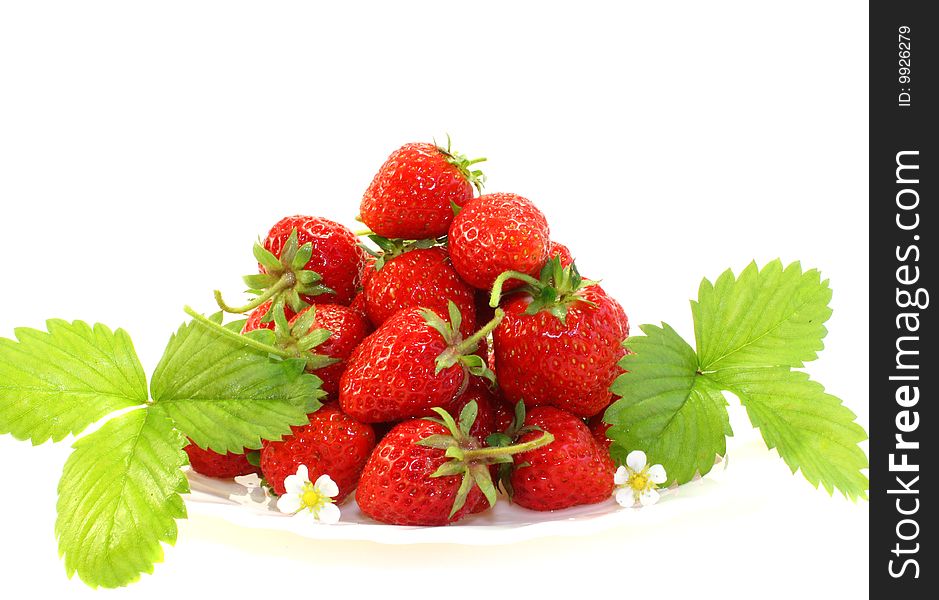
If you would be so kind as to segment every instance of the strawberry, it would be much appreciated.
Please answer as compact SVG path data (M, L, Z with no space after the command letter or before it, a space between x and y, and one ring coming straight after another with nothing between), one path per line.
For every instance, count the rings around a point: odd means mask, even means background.
M314 333L318 330L324 330L330 333L329 337L316 346L316 353L339 361L310 371L322 379L322 388L332 399L338 396L339 381L346 368L346 361L353 351L369 333L370 326L366 318L351 307L331 304L316 304L305 309L291 319L289 324L292 330L296 328L305 315L310 316L311 312L313 318L302 324L297 332L298 344L303 345L303 337Z
M469 284L483 290L491 289L497 277L505 271L514 271L532 275L537 274L548 258L549 230L545 216L527 199L511 193L495 193L481 196L467 203L453 220L448 233L448 243L451 260L458 274ZM507 289L522 284L517 281L511 281L503 286Z
M622 370L618 364L625 352L622 343L629 334L628 320L621 306L594 282L582 280L574 265L562 270L559 258L555 257L543 269L540 280L518 273L505 273L500 278L516 277L524 280L526 285L519 293L503 302L505 317L493 333L495 361L500 373L499 382L505 398L512 403L524 399L528 406L552 405L569 411L580 417L590 417L602 411L613 399L609 387ZM498 298L500 291L498 281L494 288L493 297Z
M362 474L356 494L356 500L363 513L376 520L397 525L430 526L445 525L496 503L496 490L491 478L490 465L511 462L512 454L538 448L551 443L553 439L549 433L536 436L526 444L499 448L484 448L478 439L469 434L476 416L476 405L471 401L461 412L458 425L446 410L436 409L441 419L413 419L396 425L381 441L370 456Z
M306 465L312 482L322 474L328 474L336 483L339 488L338 502L346 497L356 486L363 468L375 444L375 435L371 426L357 421L331 405L324 405L315 412L310 414L308 424L292 428L292 434L285 437L280 441L263 441L260 456L262 475L277 495L285 493L284 480L295 473L300 465Z
M460 333L462 317L456 304L449 302L449 322L445 321L433 310L421 308L404 309L396 313L360 344L347 361L347 368L340 381L339 400L343 410L360 421L370 423L392 421L428 415L433 407L448 407L462 391L470 374L491 376L482 358L474 354L480 341L501 319L501 310L497 318L471 337L464 339Z
M609 499L613 492L615 466L608 452L599 445L583 421L566 411L547 406L532 409L524 420L525 428L537 428L554 435L554 442L548 446L516 454L511 475L512 501L523 507L540 511L557 510L579 505L596 503ZM518 439L519 444L531 441L543 434L534 429L522 434Z
M255 244L254 254L259 263L260 274L246 276L244 280L256 298L244 306L234 308L223 301L220 291L215 293L219 307L227 312L239 314L253 310L270 300L272 304L271 310L262 318L265 323L273 320L273 314L288 308L295 313L313 303L350 304L358 288L366 252L358 246L358 239L351 230L331 220L309 216L286 217L273 226L264 242Z
M460 310L462 317L461 332L467 337L475 330L476 320L473 290L462 281L452 267L446 250L441 247L413 249L383 262L379 270L370 275L365 286L366 308L370 321L377 327L402 308L420 307L429 308L442 314L446 314L449 301L453 301Z
M311 305L287 321L285 317L291 312L289 307L284 307L284 313L269 313L274 320L265 324L265 317L257 316L268 309L266 303L253 311L243 328L242 334L261 329L272 329L274 333L269 339L262 341L278 351L283 358L299 358L305 360L307 372L317 375L322 381L321 389L335 400L338 392L338 384L346 365L346 360L358 344L369 334L368 319L348 306L324 304Z
M446 234L453 217L453 205L461 206L474 197L474 188L481 191L484 180L483 173L470 167L486 159L471 160L451 151L448 137L448 148L426 143L409 143L393 152L381 167L364 194L360 207L360 218L374 233L387 238L416 239L435 238Z
M192 469L201 474L209 477L229 479L237 476L255 473L260 473L260 469L249 462L245 453L235 454L230 452L223 455L207 449L203 449L191 442L184 449L188 456Z

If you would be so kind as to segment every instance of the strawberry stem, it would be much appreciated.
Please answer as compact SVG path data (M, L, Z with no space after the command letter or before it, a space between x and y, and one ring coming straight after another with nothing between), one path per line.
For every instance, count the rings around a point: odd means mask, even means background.
M480 342L488 336L501 322L505 315L503 309L495 309L494 318L477 331L471 336L462 341L456 348L457 354L461 356L467 352L476 348Z
M296 275L292 272L286 271L277 282L263 293L250 302L240 307L232 307L223 300L220 290L215 290L214 295L219 308L226 312L236 314L242 314L251 311L283 291L290 288L296 284Z
M502 289L506 281L511 278L518 279L532 285L539 285L541 281L529 275L515 271L505 271L497 277L493 285L489 303L490 307L494 308L498 306L501 299Z
M288 352L235 332L209 319L188 306L184 306L184 311L196 321L224 337L228 338L250 348L281 357L286 359L295 358L292 354Z
M522 443L499 447L487 447L477 449L465 450L463 458L465 462L489 458L494 458L522 453L545 446L553 442L555 438L550 432L544 432L542 436L530 441Z

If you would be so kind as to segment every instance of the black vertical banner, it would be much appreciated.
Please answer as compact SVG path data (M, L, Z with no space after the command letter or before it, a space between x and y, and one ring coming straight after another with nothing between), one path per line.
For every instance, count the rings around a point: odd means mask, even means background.
M925 557L935 556L934 536L925 523L924 514L933 513L934 498L924 490L928 486L935 490L934 466L939 455L935 403L939 397L939 365L935 360L939 340L932 302L939 302L939 291L934 286L939 268L936 257L939 211L930 206L936 201L939 154L935 152L939 106L934 79L939 75L939 59L936 54L939 22L925 15L932 2L873 1L870 11L870 143L869 166L870 190L870 465L870 576L872 590L890 589L889 597L920 598L935 597L938 579L936 566Z

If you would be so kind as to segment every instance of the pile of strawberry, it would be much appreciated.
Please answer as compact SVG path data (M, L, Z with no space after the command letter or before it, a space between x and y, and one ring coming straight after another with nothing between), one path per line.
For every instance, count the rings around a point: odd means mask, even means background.
M311 481L327 473L339 487L338 502L353 494L363 513L381 522L404 525L444 525L492 506L500 491L521 507L544 511L609 500L614 487L614 469L602 414L613 398L608 388L618 374L629 327L624 309L595 282L580 277L568 248L551 240L546 216L529 200L513 193L482 194L483 175L472 160L435 144L411 143L391 153L365 192L359 214L376 249L366 247L350 229L322 217L295 216L282 219L254 249L260 272L244 278L256 298L243 307L232 307L216 294L220 306L231 313L250 314L243 330L273 329L278 347L306 360L308 371L321 377L326 403L282 441L265 441L259 453L219 455L191 444L187 449L193 470L221 478L258 472L276 495L285 493L285 479L305 464Z

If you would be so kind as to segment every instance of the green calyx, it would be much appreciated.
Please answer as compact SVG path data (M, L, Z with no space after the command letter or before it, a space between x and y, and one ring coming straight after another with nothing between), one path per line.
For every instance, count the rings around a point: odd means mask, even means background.
M561 264L559 256L554 256L543 266L538 279L526 274L514 271L506 271L499 275L494 283L490 299L490 307L497 307L502 297L502 289L507 279L518 279L526 284L506 293L527 293L533 298L526 310L524 314L533 315L541 311L547 311L565 323L569 307L576 302L580 302L595 306L595 304L585 299L582 294L582 290L590 286L597 285L597 281L583 279L574 263L565 268Z
M243 334L236 333L209 319L187 306L183 310L199 323L226 337L236 339L241 343L281 359L302 359L306 364L306 369L312 371L335 363L339 360L328 356L316 354L313 349L324 342L331 336L331 332L322 328L309 331L315 318L315 306L301 315L291 327L286 320L283 311L270 311L274 314L275 330L259 329Z
M446 236L417 240L391 239L368 232L367 236L374 244L378 246L379 250L377 251L363 244L359 244L368 254L376 259L374 266L375 271L379 271L383 267L385 263L409 251L419 249L426 249L434 247L442 246L446 244Z
M486 179L486 177L482 171L478 169L472 169L473 165L486 161L486 158L470 159L463 155L455 152L451 148L451 140L448 133L446 147L439 145L434 142L439 152L443 154L448 162L459 170L464 179L474 186L478 193L482 193Z
M272 311L275 324L274 333L274 346L296 358L304 359L308 370L313 370L337 363L339 359L315 353L314 349L331 337L332 332L323 328L312 329L316 316L316 305L302 312L292 325L287 320L283 311Z
M513 463L513 455L529 451L547 445L554 441L553 435L546 432L538 438L522 444L511 444L495 447L486 447L469 433L476 419L478 407L475 401L471 401L461 411L458 422L443 408L433 408L440 418L427 417L426 419L446 427L449 433L432 435L414 443L422 446L444 450L446 456L451 459L440 466L430 477L463 476L449 516L452 517L464 506L469 493L474 486L478 486L492 507L497 501L497 491L489 470L489 465L495 464L506 465Z
M298 246L298 234L295 228L286 241L279 257L267 250L260 242L256 242L253 249L254 256L265 272L246 276L242 278L248 287L248 293L255 295L254 299L243 306L233 307L227 304L218 290L214 291L216 302L223 311L235 314L242 314L250 311L271 300L271 309L264 315L262 322L272 322L276 313L283 313L286 305L297 314L310 304L301 296L313 296L325 293L336 293L331 289L321 284L322 276L318 273L304 268L311 258L313 250L310 242Z
M525 426L526 411L524 401L520 401L515 404L515 412L513 421L505 431L493 433L486 438L486 444L491 447L511 447L521 436L531 432L543 431L539 426ZM501 488L510 500L515 493L511 482L511 474L515 468L530 466L527 462L517 466L511 463L501 463L498 469L498 478Z
M494 318L468 338L464 340L460 331L462 316L459 309L453 301L449 301L448 306L449 323L432 310L424 308L420 311L428 325L441 334L448 347L436 359L436 374L459 363L468 374L484 377L492 383L496 382L495 375L488 367L485 360L474 353L478 350L480 342L491 332L495 329L504 317L504 311L497 309Z

